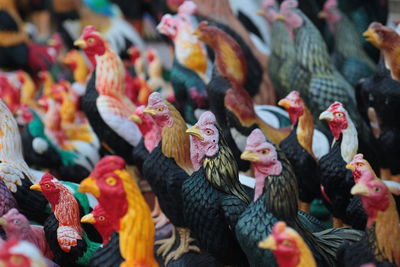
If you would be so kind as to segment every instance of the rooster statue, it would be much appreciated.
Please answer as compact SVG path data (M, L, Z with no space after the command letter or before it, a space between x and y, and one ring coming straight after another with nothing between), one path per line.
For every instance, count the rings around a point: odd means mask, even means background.
M360 241L347 246L343 246L338 254L338 259L340 266L348 267L353 266L361 266L362 264L373 263L377 266L398 266L400 263L400 249L398 239L400 237L399 216L395 201L387 186L375 174L369 163L364 159L362 154L356 154L346 167L352 171L354 176L355 184L351 189L351 194L360 196L364 208L368 216L368 220L366 232L366 236Z
M113 235L110 241L94 255L91 261L91 266L118 266L141 266L158 267L153 254L155 230L150 211L138 187L130 175L125 169L125 161L121 158L117 156L107 156L100 160L89 177L82 181L79 188L79 192L85 192L93 194L97 199L109 218L113 231L118 232L118 235ZM119 239L119 244L112 241Z
M196 26L191 15L193 15L196 9L196 5L190 1L186 1L180 6L178 15L174 16L168 14L164 15L160 23L157 28L161 33L166 35L171 38L174 44L174 61L170 76L170 80L172 84L177 104L181 105L181 110L185 120L191 124L196 123L195 110L198 108L202 108L206 107L207 93L205 89L205 85L209 80L207 76L208 60L206 49L203 43L199 41L197 37L192 34Z
M100 244L90 240L82 227L80 221L80 212L78 202L70 190L50 174L44 174L40 182L30 187L30 189L41 192L45 198L49 201L52 213L46 220L44 224L44 229L47 241L54 255L54 261L60 264L64 263L75 264L88 265L90 259L94 252L99 248Z
M87 85L86 92L81 98L80 107L85 113L89 121L91 126L98 137L103 147L108 153L120 155L130 162L132 150L139 143L141 136L140 130L134 122L129 120L129 116L133 114L136 106L125 96L125 71L123 63L107 42L93 26L87 26L83 31L81 38L74 43L81 47L89 58L95 68Z
M264 188L263 194L254 202L251 203L239 217L238 221L235 228L238 241L249 259L250 264L256 265L261 262L263 266L275 266L275 259L270 251L260 249L257 244L260 240L266 237L271 233L273 225L280 220L284 221L299 233L310 248L317 263L322 266L335 266L336 259L335 255L341 244L347 241L351 242L358 241L361 237L361 233L352 229L325 229L314 217L302 212L298 212L298 191L297 181L293 171L291 165L282 152L269 142L266 139L260 129L255 129L248 138L246 148L242 155L243 159L251 161L255 172L256 181L256 185Z
M273 227L272 233L267 238L263 240L258 244L260 248L272 250L276 259L277 263L279 267L304 267L306 266L311 267L315 267L317 266L314 258L309 248L301 236L293 229L287 226L285 222L280 221L276 223Z
M103 242L103 246L107 244L111 237L113 230L113 226L111 221L104 209L102 208L100 204L98 204L93 210L92 212L88 214L81 218L81 223L88 223L93 224L95 228L100 234L102 238Z
M330 30L334 35L335 42L333 54L333 61L336 67L348 82L353 86L357 84L361 78L368 77L374 73L375 69L375 63L372 61L364 50L361 42L359 38L357 38L358 33L354 25L348 17L339 10L337 0L327 0L324 5L323 9L318 16L325 19L328 24Z
M245 190L239 182L237 165L222 133L217 124L216 118L212 112L207 111L201 115L198 122L186 131L192 138L191 157L195 170L191 177L184 182L182 189L182 194L184 206L184 212L185 220L202 248L218 259L223 264L239 264L239 266L245 266L248 264L245 256L236 239L233 231L237 218L243 209L249 202L249 198Z

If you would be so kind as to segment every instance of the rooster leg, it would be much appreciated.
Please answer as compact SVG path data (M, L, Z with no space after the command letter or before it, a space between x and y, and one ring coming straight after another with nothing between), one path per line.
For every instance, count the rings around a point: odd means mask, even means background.
M161 228L170 222L169 221L169 220L163 212L161 212L158 217L154 218L153 217L153 221L156 225L155 226L156 229L160 229Z
M334 228L338 228L343 227L343 223L341 219L334 217L333 220L333 226Z
M151 215L153 218L156 217L160 216L161 212L161 209L158 202L158 198L156 197L155 196L155 201L153 211L152 210Z
M164 262L166 267L170 260L177 260L182 256L187 253L191 251L199 253L201 252L200 248L194 245L190 245L194 240L194 239L190 237L190 230L186 228L182 228L178 227L176 229L179 235L180 239L179 245L177 249L169 253L165 259Z
M160 253L164 258L171 249L175 243L176 239L176 228L174 227L172 231L172 234L170 238L155 241L155 245L160 245L160 246L157 250L157 256L160 256Z
M310 213L310 203L306 203L306 202L299 201L299 209L304 212L306 213Z

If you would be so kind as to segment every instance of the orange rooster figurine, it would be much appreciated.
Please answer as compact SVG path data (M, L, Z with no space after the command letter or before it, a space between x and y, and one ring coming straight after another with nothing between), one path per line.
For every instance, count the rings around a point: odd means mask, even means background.
M258 244L260 248L272 250L273 252L279 267L317 267L316 263L312 253L307 245L301 236L293 229L287 226L285 222L279 220L273 227L272 233L265 239Z
M79 192L85 192L93 194L97 199L111 221L113 230L119 233L119 251L124 261L120 266L124 267L133 266L143 266L154 267L158 266L153 254L155 231L150 211L138 187L135 183L130 175L125 169L125 161L121 158L117 156L107 156L100 160L89 177L82 181L79 188ZM107 250L111 248L107 244L99 253L92 258L91 266L104 266L104 263L99 264L102 256L100 253L107 255ZM108 243L112 245L112 240Z

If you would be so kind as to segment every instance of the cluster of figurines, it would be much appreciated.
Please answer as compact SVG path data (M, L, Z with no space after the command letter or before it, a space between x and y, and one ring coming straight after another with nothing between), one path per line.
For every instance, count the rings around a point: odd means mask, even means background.
M146 50L140 35L118 13L97 14L91 1L77 7L82 21L80 36L69 49L62 35L54 34L47 45L36 43L23 27L24 22L13 0L0 0L0 226L0 266L20 267L69 266L123 267L188 266L266 266L294 267L335 266L400 266L400 164L400 121L396 117L400 108L400 76L398 69L400 38L397 31L374 21L364 33L366 40L381 51L382 58L378 66L358 30L356 20L342 10L337 0L326 0L318 17L326 21L333 42L331 55L323 37L310 16L304 15L296 0L285 0L279 5L273 0L264 1L255 19L257 4L231 2L241 16L229 9L229 1L183 1L174 15L164 14L155 29L172 40L173 62L169 70L160 58L169 57L151 48ZM84 25L85 18L98 26ZM252 28L258 34L248 33L245 26Z

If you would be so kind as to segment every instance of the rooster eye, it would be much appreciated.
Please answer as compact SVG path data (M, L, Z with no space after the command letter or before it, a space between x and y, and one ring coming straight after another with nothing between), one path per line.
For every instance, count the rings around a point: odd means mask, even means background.
M17 265L21 265L23 262L23 258L19 256L13 255L12 257L11 255L10 261L12 264Z
M158 107L160 108L157 108L158 113L159 112L163 112L164 108L162 107Z
M358 168L359 167L361 167L365 164L361 163L357 163Z
M380 192L381 188L379 187L374 187L374 191L376 192Z
M211 135L214 133L211 129L208 129L205 131L206 135L210 136Z
M269 150L263 150L260 152L264 155L267 155L269 152Z
M49 189L51 186L49 184L45 184L45 188Z
M343 117L343 114L339 112L338 112L334 114L336 115L335 116L340 118Z
M285 246L291 246L292 244L292 242L288 240L285 240L281 243Z
M112 186L116 185L116 179L112 177L110 177L106 179L106 183L111 186Z
M14 222L14 224L19 224L20 221L17 219L15 219Z
M87 42L90 44L93 44L95 41L95 39L93 38L88 38Z
M105 219L105 217L103 216L99 216L99 220L102 221L106 220Z

